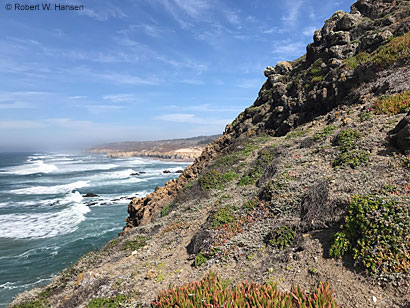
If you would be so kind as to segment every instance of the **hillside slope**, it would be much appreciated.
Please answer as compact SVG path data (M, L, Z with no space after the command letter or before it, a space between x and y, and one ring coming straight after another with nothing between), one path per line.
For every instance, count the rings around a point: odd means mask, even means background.
M353 4L350 13L336 12L314 36L314 42L308 46L306 55L295 61L279 63L265 70L266 80L254 104L238 116L221 137L206 147L199 158L176 179L142 199L135 199L130 203L127 224L120 237L111 241L99 251L87 254L71 267L55 278L49 286L21 294L11 306L22 307L149 307L161 291L203 278L210 270L217 273L221 279L220 290L246 279L261 283L276 284L280 290L289 290L295 284L311 293L321 281L330 284L338 304L344 307L389 307L404 308L410 306L410 173L410 112L406 115L410 108L410 0L361 0ZM170 295L162 293L155 303L157 307L174 307L164 304ZM193 300L194 294L188 292L184 300ZM24 306L25 301L39 306Z

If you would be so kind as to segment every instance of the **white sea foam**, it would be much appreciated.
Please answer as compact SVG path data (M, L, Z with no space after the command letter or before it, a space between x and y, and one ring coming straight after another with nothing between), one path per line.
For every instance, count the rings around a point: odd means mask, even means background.
M28 195L35 194L33 195L52 194L57 194L66 193L76 189L89 186L89 181L79 181L72 183L63 185L49 186L36 186L25 188L13 190L10 191L10 193L17 194L24 194Z
M78 229L78 224L85 220L85 214L91 210L85 204L81 203L83 197L77 192L69 194L65 199L73 204L62 210L53 209L47 213L14 214L0 215L0 238L17 238L21 239L26 238L47 238L69 233L73 232Z
M60 173L69 173L86 171L101 170L106 170L113 169L119 167L118 165L114 164L85 164L80 164L75 163L71 164L60 164L59 167L60 167L58 171Z
M56 171L59 168L53 164L47 164L42 160L38 160L40 161L33 161L32 163L10 168L4 172L1 173L5 174L26 175L34 174L39 173L48 173Z
M45 284L43 283L51 281L51 278L43 278L41 279L40 279L35 282L26 284L22 284L19 282L8 282L1 284L0 285L0 290L3 289L9 289L7 290L16 289L29 289L40 284Z

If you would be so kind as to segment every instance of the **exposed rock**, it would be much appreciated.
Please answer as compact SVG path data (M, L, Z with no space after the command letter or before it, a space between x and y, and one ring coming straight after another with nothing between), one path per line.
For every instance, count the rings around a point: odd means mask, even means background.
M169 170L163 170L163 173L165 174L169 174L172 172Z
M397 125L391 132L392 138L391 136L391 141L394 146L398 149L405 154L410 154L410 111Z
M87 194L83 195L84 198L88 198L99 197L97 194L91 193L85 193Z

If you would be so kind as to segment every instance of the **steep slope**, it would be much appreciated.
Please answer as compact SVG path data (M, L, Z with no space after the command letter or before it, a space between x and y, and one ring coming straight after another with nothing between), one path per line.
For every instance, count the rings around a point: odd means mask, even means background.
M308 46L306 55L294 62L283 62L264 71L267 78L255 102L226 127L225 134L206 147L201 156L176 179L142 199L134 199L129 206L127 224L120 237L111 241L99 251L87 254L71 267L55 278L49 286L21 294L11 306L31 301L32 306L21 305L17 307L149 307L162 290L202 278L211 270L221 277L223 288L245 279L263 283L277 284L280 290L290 290L293 284L311 292L322 281L330 284L335 293L336 302L344 307L410 307L409 269L410 265L410 183L409 168L410 128L408 112L410 108L410 1L386 0L382 1L360 0L353 5L350 13L336 12L314 36L314 42Z

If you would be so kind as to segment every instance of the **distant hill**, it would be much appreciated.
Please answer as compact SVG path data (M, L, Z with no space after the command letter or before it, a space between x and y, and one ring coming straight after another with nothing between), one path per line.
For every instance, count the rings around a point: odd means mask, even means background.
M96 153L101 153L114 158L136 156L178 160L193 160L200 155L205 146L215 140L215 139L221 135L214 135L210 136L199 136L190 138L153 141L130 141L104 144L102 145L96 146L86 150L87 152Z

